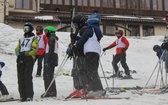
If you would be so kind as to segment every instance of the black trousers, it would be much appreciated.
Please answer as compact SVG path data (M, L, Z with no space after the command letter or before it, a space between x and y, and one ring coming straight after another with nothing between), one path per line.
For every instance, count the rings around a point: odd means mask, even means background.
M90 90L96 91L99 90L103 90L103 87L98 73L99 59L99 54L97 53L92 52L88 52L87 54L86 52L86 59L85 57L86 63L86 67L88 78L88 79Z
M72 72L73 80L75 89L80 89L78 90L85 88L87 88L88 84L89 86L87 73L86 69L85 64L85 56L77 56L75 57L74 58L73 71Z
M6 87L2 82L1 80L0 83L0 90L3 96L4 95L9 95L8 91Z
M18 81L18 85L20 96L22 99L33 98L34 93L33 88L32 74L34 63L34 59L30 56L29 56L24 59L26 59L25 62L21 63L17 63L17 73Z
M123 68L124 68L125 72L126 75L130 75L129 67L128 66L126 62L126 54L124 53L120 54L116 54L113 58L112 65L115 71L115 73L119 73L119 69L117 64L120 62L118 61L120 61Z
M43 77L44 81L45 91L49 88L48 92L46 93L54 96L57 96L57 93L55 79L50 88L49 87L50 84L54 77L54 72L56 65L56 63L54 62L52 61L56 61L57 61L58 64L58 56L57 54L53 56L51 60L52 62L48 61L48 55L47 53L44 57L44 68Z
M37 59L37 71L36 75L41 76L42 66L42 62L44 57L44 53L43 55L36 55L35 62Z

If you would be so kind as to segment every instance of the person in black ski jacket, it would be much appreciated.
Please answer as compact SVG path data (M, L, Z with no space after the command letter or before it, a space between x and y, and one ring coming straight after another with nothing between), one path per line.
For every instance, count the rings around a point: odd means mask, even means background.
M55 33L56 31L56 29L52 26L48 26L46 27L45 28L45 33L47 37L48 41L47 46L46 44L46 49L44 57L44 69L43 76L45 89L45 93L41 95L42 98L47 97L56 97L57 95L56 85L55 80L53 82L51 86L50 87L48 86L52 83L51 82L54 78L54 70L57 65L58 67L58 38Z
M76 90L70 94L69 95L68 97L81 97L87 94L89 92L86 89L88 85L87 72L86 73L85 61L85 57L83 51L83 46L82 48L77 50L78 49L74 48L72 42L69 46L70 49L67 53L71 56L70 54L72 54L73 58L73 65L72 74L74 85L74 87ZM81 36L87 27L85 23L86 22L85 18L83 14L77 14L73 19L73 23L75 26L76 30L75 34L71 35L72 37L73 35L73 42L74 42L78 41L81 37Z

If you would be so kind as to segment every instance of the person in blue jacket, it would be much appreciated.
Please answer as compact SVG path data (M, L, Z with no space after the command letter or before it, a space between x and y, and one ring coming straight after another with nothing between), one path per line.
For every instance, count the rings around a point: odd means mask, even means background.
M5 65L5 63L4 62L0 62L0 91L2 95L2 97L0 97L0 98L4 98L3 99L8 97L9 93L6 87L1 80L2 73L2 69Z
M75 44L75 46L79 52L82 48L85 56L85 65L87 73L89 84L87 88L89 92L88 93L86 96L87 97L98 97L104 95L103 87L101 81L99 77L98 71L99 61L101 50L100 41L103 36L101 31L99 27L99 25L101 20L101 16L98 14L92 14L88 16L87 25L88 25L81 36L81 37Z

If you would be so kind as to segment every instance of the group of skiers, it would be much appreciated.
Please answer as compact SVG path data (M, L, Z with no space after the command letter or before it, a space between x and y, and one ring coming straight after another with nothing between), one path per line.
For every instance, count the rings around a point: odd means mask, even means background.
M36 32L36 36L33 32L34 29L32 23L25 23L23 27L24 34L23 38L19 39L15 52L17 58L16 62L17 62L18 89L20 94L20 101L24 102L25 101L32 101L34 96L32 76L33 68L35 62L37 59L38 63L36 78L37 77L41 76L42 67L44 67L43 74L45 93L40 96L43 97L56 97L57 93L55 81L50 84L54 77L54 69L58 64L58 38L55 34L56 30L53 26L46 26L44 30L42 26L38 26L35 28ZM101 21L101 16L98 14L93 14L89 15L87 21L83 14L78 14L73 17L72 21L75 27L75 33L71 33L71 42L66 52L69 57L73 58L73 64L72 75L74 84L75 92L70 93L68 97L95 97L104 96L106 93L103 88L98 72L99 63L100 59L101 51L100 41L103 36L99 26ZM117 39L113 43L103 49L103 53L107 50L116 46L116 54L113 58L112 65L115 71L115 73L112 77L124 78L128 79L132 79L129 68L126 62L126 51L129 46L129 42L123 35L123 30L116 30L115 35L116 33ZM117 65L119 61L120 62L125 71L125 76L123 77L119 70ZM41 65L44 57L44 66ZM5 94L9 94L8 92Z

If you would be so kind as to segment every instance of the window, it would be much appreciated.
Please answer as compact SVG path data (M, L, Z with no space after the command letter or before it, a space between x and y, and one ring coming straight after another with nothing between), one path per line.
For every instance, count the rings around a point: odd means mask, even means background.
M70 5L70 0L64 0L64 4L66 5Z
M165 0L164 3L165 11L168 11L168 0Z
M100 7L100 0L90 0L90 6L99 7Z
M36 0L16 0L15 4L16 2L16 9L20 9L31 10L36 10Z
M128 25L128 28L131 32L130 36L140 36L140 32L139 34L140 30L139 32L139 26L137 25Z
M116 0L116 8L122 8L120 9L125 8L126 8L126 0Z
M114 7L113 4L114 4L114 0L103 0L103 7Z
M141 9L146 10L150 10L150 0L140 0L140 5Z
M78 5L81 6L87 6L88 4L87 0L78 0Z
M159 0L153 0L153 10L162 10L162 2Z
M138 9L138 0L128 0L128 9Z
M143 26L143 36L154 36L154 27L152 26Z
M52 0L52 4L62 4L62 0ZM66 1L67 0L65 0L65 1Z

